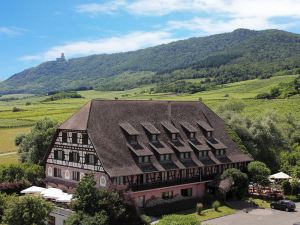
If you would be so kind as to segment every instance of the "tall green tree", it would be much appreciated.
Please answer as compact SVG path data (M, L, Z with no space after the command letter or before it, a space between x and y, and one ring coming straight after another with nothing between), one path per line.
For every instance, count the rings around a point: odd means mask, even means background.
M90 225L96 224L115 225L125 225L129 224L134 225L140 225L147 224L141 218L137 210L132 202L115 192L111 192L104 189L100 190L95 187L94 175L92 174L86 176L80 181L78 186L74 195L75 201L73 204L75 212L67 221L67 225L79 225L83 224Z
M26 195L27 196L16 197L12 200L10 200L5 209L4 212L3 223L9 225L46 225L49 213L51 212L52 206L49 202L39 197Z
M265 163L257 161L254 161L248 164L248 171L250 178L250 180L256 183L263 185L268 185L269 183L268 177L270 176L271 172L269 168L267 167Z
M48 118L44 118L36 123L29 134L25 135L25 137L17 137L16 144L18 144L18 148L19 156L21 162L25 162L36 163L36 164L41 163L52 140L54 134L58 126L58 122L52 120Z

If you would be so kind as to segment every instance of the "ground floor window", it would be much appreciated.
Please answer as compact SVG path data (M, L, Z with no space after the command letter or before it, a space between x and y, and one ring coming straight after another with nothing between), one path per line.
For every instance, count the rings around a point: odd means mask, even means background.
M76 181L80 181L80 172L74 171L72 171L72 180Z
M192 188L187 188L185 189L181 189L181 195L184 197L191 197L192 195Z
M57 177L62 178L61 171L62 170L58 168L54 168L54 177Z
M168 191L166 192L162 192L162 199L168 200L166 199L172 199L173 197L173 191Z

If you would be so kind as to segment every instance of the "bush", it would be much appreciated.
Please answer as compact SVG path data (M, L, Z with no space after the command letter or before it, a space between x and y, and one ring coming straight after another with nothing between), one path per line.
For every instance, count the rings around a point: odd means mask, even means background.
M193 211L196 207L196 206L200 199L198 198L188 198L186 199L182 199L177 201L171 202L167 202L163 204L159 205L159 207L155 206L148 207L144 208L144 211L147 215L152 216L161 216L167 214L175 213L175 212L188 210L193 209Z
M255 97L258 99L270 99L271 98L270 94L266 93L263 93L259 94Z
M285 195L290 195L292 191L292 189L291 185L289 181L284 181L282 184L282 188Z
M31 105L31 102L26 102L25 104L26 106Z
M12 110L12 112L17 112L22 111L22 109L17 107L13 107Z
M218 209L220 206L221 205L219 201L217 201L217 200L212 203L212 208L216 211L218 211Z
M286 194L285 199L290 200L296 202L300 202L300 196L298 195L287 195Z
M202 203L197 203L196 208L196 213L199 215L201 215L203 208L204 207Z

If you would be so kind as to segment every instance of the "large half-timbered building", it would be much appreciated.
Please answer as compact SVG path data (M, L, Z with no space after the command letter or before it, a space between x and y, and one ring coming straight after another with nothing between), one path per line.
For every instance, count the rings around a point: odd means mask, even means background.
M124 191L132 196L139 206L143 206L153 199L166 199L190 197L201 197L204 193L206 184L212 181L226 169L235 167L243 170L252 159L249 155L242 153L227 134L225 124L217 115L201 102L156 101L98 100L92 100L59 127L47 154L45 158L46 166L46 182L49 187L58 187L68 191L73 191L76 185L85 174L94 173L98 188L114 189Z

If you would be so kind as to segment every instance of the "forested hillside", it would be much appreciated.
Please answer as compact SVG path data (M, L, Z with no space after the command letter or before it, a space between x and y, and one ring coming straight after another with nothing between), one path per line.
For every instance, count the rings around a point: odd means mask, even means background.
M103 90L121 90L133 88L145 84L155 83L154 91L171 92L175 82L180 82L184 79L193 78L204 78L197 84L183 83L174 85L183 85L182 92L192 92L201 91L215 85L250 79L259 77L263 78L278 74L297 74L300 70L300 35L278 30L255 31L244 29L239 29L232 32L205 37L193 38L131 52L111 54L94 55L62 61L50 61L16 74L0 84L0 93L43 93L56 90L94 89Z

